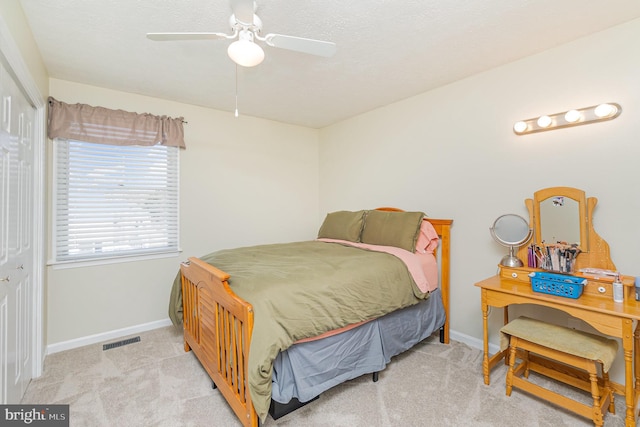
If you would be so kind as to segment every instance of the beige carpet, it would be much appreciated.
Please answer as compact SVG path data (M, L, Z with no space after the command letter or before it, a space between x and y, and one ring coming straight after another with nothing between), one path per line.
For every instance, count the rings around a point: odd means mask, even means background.
M275 421L269 417L263 426L363 426L590 426L591 422L529 396L515 389L510 398L505 396L504 380L506 369L502 364L493 370L490 387L483 384L480 351L458 342L447 345L440 344L435 335L407 352L394 358L375 384L369 374L329 390L312 403ZM22 403L39 404L70 404L70 425L80 427L103 426L235 426L240 425L220 394L211 388L211 382L193 355L183 351L181 333L171 326L140 334L141 341L103 351L102 343L54 354L46 358L43 376L31 381ZM616 415L606 414L604 426L624 426L624 398L616 396ZM564 394L576 396L575 392L566 386ZM583 402L589 403L590 396L578 394Z

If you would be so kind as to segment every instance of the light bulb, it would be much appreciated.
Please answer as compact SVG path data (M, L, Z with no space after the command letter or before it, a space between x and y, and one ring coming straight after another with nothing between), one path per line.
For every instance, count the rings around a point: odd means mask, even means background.
M549 126L550 126L552 121L550 117L546 115L542 115L544 116L539 117L537 121L538 126L545 128Z
M601 118L605 118L613 116L617 111L617 107L613 105L609 104L600 104L595 108L594 112L597 117Z
M581 119L581 114L579 111L575 110L570 110L566 112L564 117L566 121L570 123L574 123Z
M236 64L246 67L252 67L261 63L264 59L264 52L262 48L251 40L241 39L230 44L228 48L228 55Z
M521 133L527 130L528 126L526 122L523 121L519 121L515 123L513 128L516 133Z

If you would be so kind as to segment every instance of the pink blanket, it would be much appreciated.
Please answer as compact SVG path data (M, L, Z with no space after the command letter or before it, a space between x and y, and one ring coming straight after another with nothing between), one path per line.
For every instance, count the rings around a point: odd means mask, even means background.
M438 273L436 260L433 251L436 248L430 248L421 253L418 249L415 253L397 247L374 245L334 239L321 238L320 241L339 243L369 250L388 253L393 255L400 259L405 263L417 286L423 292L430 292L436 289L438 284Z

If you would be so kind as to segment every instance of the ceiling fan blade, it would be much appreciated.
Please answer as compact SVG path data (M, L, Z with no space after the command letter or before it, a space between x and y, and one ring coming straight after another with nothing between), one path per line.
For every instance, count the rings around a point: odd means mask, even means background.
M254 0L231 0L231 6L236 20L243 24L253 25L254 21L254 10L255 5Z
M156 41L165 41L188 40L207 40L224 39L228 37L225 33L211 32L187 32L179 33L173 32L175 33L147 33L147 38Z
M330 57L334 55L337 49L336 44L332 42L311 39L277 34L269 34L264 37L265 41L269 46L286 49L309 54L326 57Z

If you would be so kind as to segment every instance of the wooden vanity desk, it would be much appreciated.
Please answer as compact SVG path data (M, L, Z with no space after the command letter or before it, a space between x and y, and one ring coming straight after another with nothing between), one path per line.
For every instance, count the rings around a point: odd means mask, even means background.
M474 284L481 289L481 304L483 320L483 372L485 384L490 384L490 370L508 355L508 348L493 355L489 355L489 330L488 323L489 307L503 308L504 325L509 322L509 305L532 304L552 308L566 313L587 323L604 335L621 339L625 367L624 384L612 382L612 386L617 394L624 395L626 404L625 426L636 426L636 410L640 387L640 301L635 300L634 277L621 276L624 286L624 300L621 304L613 301L612 285L613 277L597 277L575 273L571 275L585 277L588 281L581 296L577 299L537 292L533 292L528 274L533 271L542 271L534 268L500 266L499 274ZM595 198L590 198L589 203L585 203L584 227L586 235L582 233L581 242L588 241L588 253L580 254L576 262L576 271L587 266L611 270L615 270L615 265L610 261L608 244L597 235L591 225L591 215L596 202ZM540 211L532 209L532 203L529 198L527 202L531 218L530 224L534 224L534 239L540 238L540 220L535 221L534 214ZM552 189L540 190L550 194L565 194L566 187L557 187ZM522 260L522 249L517 255ZM526 248L524 248L524 261L526 262ZM553 361L543 361L553 366Z

